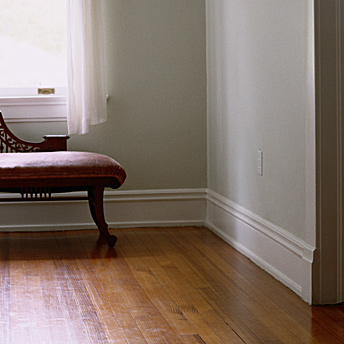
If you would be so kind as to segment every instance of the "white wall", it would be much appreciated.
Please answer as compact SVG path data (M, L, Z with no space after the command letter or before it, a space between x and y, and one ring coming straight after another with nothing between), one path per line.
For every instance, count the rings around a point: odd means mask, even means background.
M214 191L300 238L305 239L306 215L306 119L313 110L311 102L312 92L309 87L309 78L312 73L311 55L309 37L309 23L311 16L311 2L307 0L267 0L261 1L247 0L207 1L208 75L208 187ZM263 150L263 176L257 175L257 149Z
M312 298L312 268L315 246L315 160L314 69L314 17L312 0L220 0L216 1L206 0L207 19L208 133L208 193L207 226L236 248L293 290L309 303ZM263 176L257 174L257 149L263 150Z

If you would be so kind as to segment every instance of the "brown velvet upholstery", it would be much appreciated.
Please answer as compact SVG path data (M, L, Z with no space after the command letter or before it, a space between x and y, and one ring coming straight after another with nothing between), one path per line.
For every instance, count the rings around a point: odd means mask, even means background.
M61 151L55 152L39 152L31 154L25 153L4 153L0 154L0 180L15 180L17 181L44 178L42 179L57 178L61 179L68 178L88 178L99 177L116 178L121 186L126 178L126 174L121 165L111 158L102 154L87 152Z

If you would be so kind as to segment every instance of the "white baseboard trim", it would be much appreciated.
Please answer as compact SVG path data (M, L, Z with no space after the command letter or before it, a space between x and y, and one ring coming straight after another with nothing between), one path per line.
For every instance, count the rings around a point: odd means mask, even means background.
M208 189L207 196L207 213L206 226L240 252L292 290L308 303L311 303L311 279L313 256L315 248L308 245L303 241L281 228L267 221L235 203Z
M105 217L110 228L188 226L206 226L232 246L291 289L307 302L311 303L311 277L314 248L288 232L214 192L206 189L179 189L169 190L105 191L104 199ZM0 203L0 231L5 232L71 230L96 228L90 215L87 201L30 202ZM12 197L8 193L2 197Z
M139 227L194 226L204 226L206 209L206 189L173 189L171 190L154 190L120 191L106 190L104 194L104 210L106 220L110 228ZM0 231L5 232L85 229L96 228L89 211L87 201L79 200L75 201L56 201L44 202L38 201L8 202L0 203ZM1 194L5 198L15 197L9 194ZM86 195L80 192L73 195L75 196Z

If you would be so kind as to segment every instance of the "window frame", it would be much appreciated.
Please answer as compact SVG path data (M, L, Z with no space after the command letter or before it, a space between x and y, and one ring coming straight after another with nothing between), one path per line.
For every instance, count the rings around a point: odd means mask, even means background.
M45 95L23 96L0 96L0 110L5 118L6 122L52 122L67 121L67 99L66 95L58 95Z
M0 109L6 122L46 122L67 121L67 92L68 80L65 86L48 85L44 83L40 86L20 87L0 87ZM38 88L45 88L48 87L55 88L55 94L47 95L38 94ZM67 28L67 19L65 25Z

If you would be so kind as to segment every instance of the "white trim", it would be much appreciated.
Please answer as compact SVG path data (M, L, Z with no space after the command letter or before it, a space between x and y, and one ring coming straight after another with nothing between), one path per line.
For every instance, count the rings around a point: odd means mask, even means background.
M306 301L311 303L311 277L313 257L315 248L281 228L273 224L226 198L208 189L207 216L206 225L213 231L240 252L249 258L255 263L291 289Z
M0 105L3 106L13 107L22 106L36 106L59 105L65 105L66 103L66 96L50 95L43 95L39 96L32 96L10 97L0 97Z
M35 96L3 97L0 97L0 109L7 123L16 123L39 122L66 122L67 120L66 110L67 106L67 97L64 95L37 95ZM107 101L111 97L106 94Z
M30 96L8 97L0 97L0 109L7 123L14 122L33 122L66 121L66 102L67 104L66 96L62 95L41 95L39 96Z
M226 198L211 190L203 189L174 189L170 190L150 190L120 191L106 190L104 197L105 217L110 228L188 226L206 226L232 246L302 297L306 302L311 302L311 277L314 248L285 230L273 224ZM8 202L0 203L1 231L11 232L20 231L71 230L96 228L89 213L87 202L83 200L69 201L34 202ZM16 197L10 194L3 194L3 197ZM75 196L83 196L86 194L78 192Z
M110 228L139 227L182 226L204 226L206 209L206 189L178 189L176 190L154 190L120 191L106 190L104 196L105 218ZM0 203L0 215L1 219L0 232L26 231L62 230L96 228L89 213L87 201L81 200L68 201L32 202L28 201L18 202L6 202ZM10 194L1 194L5 198L18 197ZM77 192L73 196L83 196L85 193Z
M21 123L40 122L65 122L67 121L66 117L57 115L45 116L36 116L33 115L25 117L18 116L16 117L6 118L6 123Z
M315 98L316 100L315 91L316 93L315 84L315 39L314 35L315 25L314 20L315 16L314 9L314 3L313 0L307 3L310 15L308 18L308 36L307 40L308 44L307 72L308 78L308 103L309 112L305 113L306 119L306 155L305 174L306 178L305 182L306 200L306 222L305 241L312 246L316 246L316 122L315 109L316 105Z

